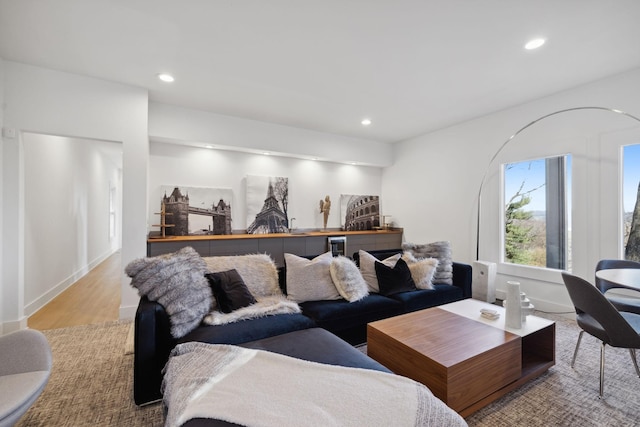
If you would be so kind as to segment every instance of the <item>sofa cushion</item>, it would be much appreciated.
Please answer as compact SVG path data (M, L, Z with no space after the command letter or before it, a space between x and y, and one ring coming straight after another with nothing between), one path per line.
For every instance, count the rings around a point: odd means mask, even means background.
M359 269L351 259L343 256L339 256L332 259L330 266L330 272L332 280L340 295L349 302L353 302L361 299L368 295L368 287Z
M428 290L417 290L406 292L398 293L388 296L401 303L404 312L410 312L428 308L464 299L463 290L455 286L440 284L434 284L434 289Z
M417 290L409 268L407 264L403 259L399 259L394 267L389 267L378 261L375 262L375 268L381 295L388 296L396 293Z
M236 269L249 290L254 297L278 295L282 294L278 281L278 273L276 265L270 256L265 254L248 254L248 255L204 257L208 271L214 273Z
M171 334L176 338L183 336L198 326L213 304L212 292L204 275L206 271L206 264L197 252L192 247L185 247L174 253L148 258L141 258L130 262L125 269L126 274L132 278L131 285L137 288L140 296L147 296L149 300L159 302L166 310L169 316L171 324Z
M256 299L252 295L243 281L237 270L233 269L227 271L215 273L207 273L205 275L212 289L213 294L220 309L223 313L229 313L237 309L256 303Z
M354 325L359 325L365 328L367 323L402 313L402 304L398 301L376 294L371 294L358 301L350 303L343 299L332 301L309 301L300 304L303 314L313 319L317 325L335 333L344 329L350 328Z
M240 346L248 348L271 351L277 353L305 360L333 365L377 370L387 372L391 371L335 335L322 328L309 328L242 344Z
M335 300L342 299L331 278L330 267L333 257L331 252L327 252L310 260L306 258L288 253L284 254L286 269L286 281L288 298L299 303L307 301L324 300Z
M429 258L437 258L439 263L433 278L433 283L453 285L453 278L452 255L450 243L447 241L439 241L426 244L403 243L402 248L404 251L409 252L418 259Z
M293 331L314 327L315 323L309 318L301 314L280 314L278 315L268 316L221 325L207 326L202 326L196 329L179 339L177 343L196 341L214 344L237 344L252 341Z
M360 270L369 288L369 292L376 293L380 292L378 281L375 268L375 263L379 259L365 251L361 250L358 252L359 266ZM397 253L379 261L392 268L400 258L403 253Z

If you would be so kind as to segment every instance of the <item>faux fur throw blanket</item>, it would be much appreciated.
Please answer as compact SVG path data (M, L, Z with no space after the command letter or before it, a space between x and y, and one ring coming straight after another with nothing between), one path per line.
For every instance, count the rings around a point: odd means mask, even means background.
M466 426L465 420L438 399L424 386L407 378L378 371L329 365L305 361L265 351L226 345L214 345L195 342L189 342L175 347L166 366L162 388L166 413L166 426L179 426L193 418L210 418L248 426L276 427L309 425L318 426Z
M252 319L277 314L283 314L300 313L301 310L297 303L290 301L283 295L274 295L276 296L256 297L257 303L233 311L229 313L225 313L215 310L208 314L203 320L203 324L214 325L220 325L248 319Z

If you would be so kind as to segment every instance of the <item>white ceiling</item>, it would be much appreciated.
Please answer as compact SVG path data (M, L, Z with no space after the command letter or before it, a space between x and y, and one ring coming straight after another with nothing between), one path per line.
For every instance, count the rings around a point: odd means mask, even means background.
M240 117L385 142L394 142L522 103L613 74L640 67L640 0L181 0L0 0L0 58L148 88L150 100ZM522 45L532 37L547 37L547 44L535 51L525 51ZM160 83L155 76L160 72L171 72L177 80L171 84ZM365 116L374 121L368 128L359 124Z

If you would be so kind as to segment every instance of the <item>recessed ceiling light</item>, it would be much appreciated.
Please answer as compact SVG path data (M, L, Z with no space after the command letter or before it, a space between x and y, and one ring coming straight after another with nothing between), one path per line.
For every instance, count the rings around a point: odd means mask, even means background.
M209 149L213 149L214 147L211 145L205 145L205 148Z
M530 50L536 49L540 47L545 44L546 40L542 38L537 38L531 40L525 44L525 49Z
M371 119L367 118L366 118L362 120L361 123L363 126L367 126L371 124L372 123Z
M161 81L171 83L169 82L174 82L175 78L171 75L166 73L161 73L157 75L159 76L158 77Z
M268 156L271 154L268 152L263 152L263 155Z

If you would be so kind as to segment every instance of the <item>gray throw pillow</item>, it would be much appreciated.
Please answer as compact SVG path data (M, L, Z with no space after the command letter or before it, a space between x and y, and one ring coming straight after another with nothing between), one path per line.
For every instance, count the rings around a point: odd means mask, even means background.
M174 253L148 258L140 258L129 263L125 269L126 274L132 278L131 286L137 288L140 296L146 296L149 300L158 302L164 307L170 319L172 337L177 338L182 337L197 327L209 312L213 303L212 292L207 280L204 275L207 271L205 262L193 248L185 247Z
M331 277L330 271L330 267L333 257L330 251L318 256L311 260L288 253L284 254L286 269L286 281L288 298L293 301L300 303L307 301L332 300L336 300L341 298Z
M403 243L402 248L403 250L412 254L417 259L434 258L438 259L439 262L433 277L432 282L436 284L444 284L453 285L453 267L452 254L450 242L446 241L440 241L426 244Z
M368 295L368 286L363 277L359 269L356 265L353 260L343 256L339 256L332 259L330 266L330 273L334 284L341 296L346 300L350 302L354 302L360 300Z

